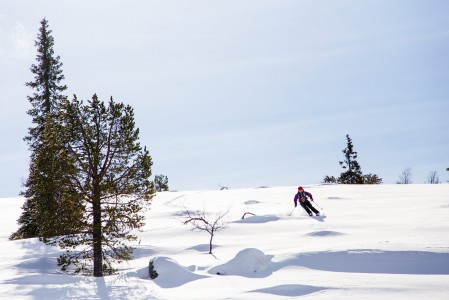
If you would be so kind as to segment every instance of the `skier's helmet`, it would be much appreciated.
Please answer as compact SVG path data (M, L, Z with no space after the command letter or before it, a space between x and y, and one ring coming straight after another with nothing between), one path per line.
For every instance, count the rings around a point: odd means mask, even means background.
M299 187L298 188L299 191L303 191L303 189L301 186Z

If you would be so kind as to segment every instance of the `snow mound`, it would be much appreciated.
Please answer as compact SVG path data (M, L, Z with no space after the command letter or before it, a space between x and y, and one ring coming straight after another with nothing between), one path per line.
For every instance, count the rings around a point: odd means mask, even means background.
M252 248L248 248L241 251L229 262L210 269L209 273L213 274L222 275L236 275L245 276L256 273L262 272L266 270L271 262L273 256L269 255L265 255L262 251Z
M26 273L36 273L43 272L54 273L59 274L59 272L55 270L56 260L56 258L46 257L40 257L38 258L32 258L18 264L18 268L22 270Z
M244 203L244 204L249 205L259 204L260 202L256 200L249 200L245 202Z
M157 257L152 260L154 269L158 275L154 280L156 284L163 288L171 288L178 287L192 281L206 277L201 275L195 274L188 270L187 268L182 266L172 259L167 257Z
M233 222L234 223L265 223L269 222L278 221L279 219L277 216L273 215L266 215L262 216L251 216L247 218L243 219Z
M324 230L322 231L318 231L312 232L307 234L307 236L334 236L343 235L343 233L338 232L334 231L330 231Z
M139 269L129 270L123 273L123 277L130 278L148 279L149 277L149 272L148 267L144 267Z

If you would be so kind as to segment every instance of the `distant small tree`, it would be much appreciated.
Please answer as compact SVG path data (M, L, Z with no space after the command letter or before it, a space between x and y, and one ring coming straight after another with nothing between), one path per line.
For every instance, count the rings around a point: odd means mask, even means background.
M224 186L220 184L219 185L219 190L227 190L231 188L228 186Z
M323 183L337 183L337 179L333 176L325 176L324 180L323 178Z
M156 192L167 191L169 190L168 181L168 177L164 175L156 175L154 181Z
M212 244L215 233L227 227L227 223L224 219L229 212L229 208L225 213L221 212L214 216L209 216L204 210L201 212L192 212L186 209L185 212L186 217L183 223L185 225L189 224L189 223L193 225L193 230L205 231L210 234L209 249L209 254L212 254L212 250L213 246Z
M323 179L323 183L328 183L351 184L382 184L382 179L378 175L374 174L363 174L360 165L357 160L357 153L354 149L351 138L346 134L347 144L346 148L342 151L344 154L345 159L339 162L343 169L347 170L341 173L337 179L333 176L327 176Z
M438 184L440 183L438 175L436 171L430 171L427 177L427 179L426 183L431 184Z
M382 183L382 179L377 176L379 175L373 174L365 174L364 176L363 174L364 184L380 184Z
M405 169L404 169L400 175L399 177L399 181L397 181L397 184L411 184L412 182L412 171L410 167L409 167Z
M338 182L344 184L364 184L362 171L360 165L357 160L357 153L354 149L351 138L346 134L347 144L346 148L341 151L344 153L344 160L339 162L343 169L347 170L339 175Z

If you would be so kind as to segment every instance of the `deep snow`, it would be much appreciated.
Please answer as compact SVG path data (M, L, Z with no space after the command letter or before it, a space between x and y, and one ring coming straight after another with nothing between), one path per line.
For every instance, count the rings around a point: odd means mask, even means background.
M36 239L9 241L8 236L17 228L16 220L19 216L23 198L0 199L0 298L9 299L293 299L380 299L449 299L449 184L434 185L365 185L361 186L317 185L305 187L323 209L321 217L309 218L301 207L293 208L293 197L297 187L254 188L219 191L194 191L158 193L147 215L147 223L139 234L139 240L135 245L134 259L120 265L121 270L117 275L95 278L62 273L56 266L56 259L62 250L47 246ZM182 224L185 209L208 212L211 218L228 210L226 228L216 233L213 242L213 255L209 255L209 235L205 232L193 231L191 226ZM152 258L159 276L154 280L149 279L148 264Z

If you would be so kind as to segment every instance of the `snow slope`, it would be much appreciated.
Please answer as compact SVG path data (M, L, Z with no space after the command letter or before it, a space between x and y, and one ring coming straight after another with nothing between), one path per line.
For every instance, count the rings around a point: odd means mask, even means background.
M159 192L147 214L147 224L140 233L133 260L122 264L118 275L96 278L64 274L56 267L56 259L61 252L56 248L47 246L35 239L9 241L8 237L15 229L23 199L0 199L0 298L9 299L293 299L380 299L449 299L449 184L434 185L392 185L358 186L321 185L305 186L306 190L312 193L318 205L323 208L321 217L308 217L300 206L293 210L293 197L297 187L260 188L216 191ZM191 231L192 226L181 224L185 210L208 212L211 218L228 210L228 227L215 234L213 255L209 255L209 235L205 232ZM148 264L152 260L159 276L153 280L149 279Z

